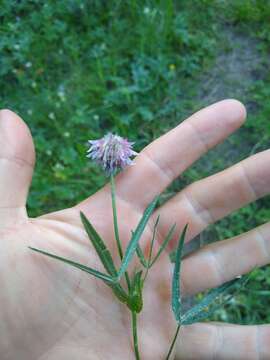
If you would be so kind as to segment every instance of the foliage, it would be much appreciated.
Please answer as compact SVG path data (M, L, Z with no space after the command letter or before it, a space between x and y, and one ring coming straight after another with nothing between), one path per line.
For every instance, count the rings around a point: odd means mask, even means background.
M166 130L182 117L190 77L202 70L213 48L214 38L205 35L213 33L213 27L206 22L208 14L205 14L205 28L196 28L198 20L189 10L188 2L183 2L177 13L171 11L169 2L134 2L130 5L117 1L22 1L18 4L8 0L3 0L0 11L1 50L0 66L2 89L0 97L1 105L18 112L28 123L34 135L38 158L37 169L28 206L30 213L34 215L72 204L100 187L104 181L99 172L92 164L85 165L85 144L88 139L98 138L104 135L104 129L117 132L134 140L138 149Z
M262 67L247 90L245 99L251 114L244 133L254 151L265 150L270 133L269 118L270 73L268 68L270 41L270 5L268 0L196 0L192 1L152 0L147 1L59 0L23 0L19 1L2 0L0 10L0 77L1 87L0 100L2 108L7 107L19 113L28 124L34 136L37 153L37 166L28 204L29 214L33 216L70 206L93 193L105 183L102 174L91 162L85 163L86 140L102 137L106 131L116 132L135 141L137 151L153 139L181 121L184 117L200 107L201 74L211 69L218 51L223 47L222 34L229 27L256 40ZM269 268L257 270L249 286L249 294L240 293L227 304L222 312L217 312L214 318L237 322L261 322L270 320L264 310L269 304ZM236 235L270 219L269 202L267 198L255 204L251 205L218 223L212 231L212 238L216 240ZM228 166L225 153L214 153L204 162L195 166L174 183L164 197L169 197L188 183ZM243 138L238 137L232 146L244 152Z

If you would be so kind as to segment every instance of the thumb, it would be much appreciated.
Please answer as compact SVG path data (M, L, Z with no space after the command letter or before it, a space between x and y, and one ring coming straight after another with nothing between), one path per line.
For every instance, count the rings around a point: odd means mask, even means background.
M1 110L0 113L0 226L3 227L18 221L20 219L27 217L25 208L29 186L30 186L35 160L35 155L34 146L31 134L27 126L19 116L9 110Z

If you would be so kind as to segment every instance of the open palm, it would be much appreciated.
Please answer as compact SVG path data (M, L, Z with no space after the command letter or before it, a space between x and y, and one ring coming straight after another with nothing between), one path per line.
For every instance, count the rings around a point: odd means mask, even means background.
M80 220L79 212L83 211L106 241L108 246L118 259L113 230L110 190L107 186L83 202L71 208L32 219L27 216L25 206L34 163L34 148L29 130L20 118L8 110L0 112L0 225L1 242L0 263L0 331L0 347L1 359L6 360L119 359L134 359L131 335L129 314L124 306L119 303L104 284L82 272L57 261L31 251L28 246L36 247L103 271L102 267L85 233ZM118 215L121 240L125 245L148 203L206 151L220 142L241 125L245 117L244 107L236 100L226 100L213 105L197 113L145 148L136 158L136 165L128 168L116 177ZM142 244L144 248L148 246L156 218L160 213L158 240L162 239L172 224L177 223L176 235L189 222L188 242L209 225L240 207L268 193L270 186L269 151L264 151L220 173L191 184L157 210L144 233ZM263 265L269 262L269 223L249 232L205 247L183 260L182 287L186 296L220 284L250 270L253 266ZM247 327L205 323L185 327L181 330L177 356L181 359L270 359L270 328L266 326L253 326ZM175 329L175 324L170 309L170 298L171 266L166 255L163 255L147 279L144 295L144 309L139 318L139 342L143 360L164 359Z

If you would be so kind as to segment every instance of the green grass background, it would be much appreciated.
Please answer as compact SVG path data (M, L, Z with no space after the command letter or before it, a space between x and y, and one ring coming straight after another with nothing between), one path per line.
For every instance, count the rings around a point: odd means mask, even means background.
M243 129L205 156L170 186L164 195L164 199L169 198L187 184L225 168L253 153L267 148L270 131L270 82L269 61L270 39L270 2L266 0L180 0L140 1L98 0L20 1L2 0L0 8L0 106L17 112L28 124L33 134L37 153L37 164L28 204L29 214L33 216L70 206L94 192L104 184L105 180L102 172L85 159L86 140L100 137L109 131L116 132L136 142L136 151L180 122L186 117L203 106L228 97L237 98L245 103L249 112L248 120ZM254 272L247 289L236 296L221 310L213 318L240 323L262 323L270 321L270 269L266 267ZM207 229L199 240L203 243L237 235L269 220L270 216L269 198L265 198L237 212Z

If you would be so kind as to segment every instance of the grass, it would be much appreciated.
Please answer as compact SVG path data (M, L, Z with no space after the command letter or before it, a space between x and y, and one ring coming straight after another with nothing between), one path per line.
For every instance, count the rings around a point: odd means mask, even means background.
M249 155L251 149L258 151L265 149L270 134L269 117L270 74L267 65L270 43L270 3L266 0L229 0L225 2L217 0L174 1L170 0L125 2L117 0L107 1L98 0L20 1L3 0L0 9L0 81L1 85L0 102L2 108L7 107L17 112L28 124L34 136L37 153L37 165L28 205L29 214L33 216L70 206L94 192L104 184L103 174L85 158L87 139L100 137L109 130L136 141L136 151L177 124L190 114L210 101L220 100L225 90L230 97L236 96L248 106L250 117L241 135L236 135L201 160L180 179L176 180L164 195L164 199L171 196L186 184L229 166L232 160L238 160ZM241 292L223 311L216 313L215 318L244 323L266 322L270 320L264 309L269 305L270 271L268 267L256 271L247 292ZM246 39L246 46L250 45L250 52L257 55L260 65L251 71L249 80L241 77L238 86L246 90L237 91L238 85L232 84L225 89L227 72L221 74L213 70L220 54L225 57L235 48L234 38L223 41L228 32ZM238 234L270 219L269 200L265 199L250 205L208 229L205 236L207 240L220 239ZM204 83L212 76L212 85L220 81L220 91L209 98L203 95L201 89L208 94L212 90Z

